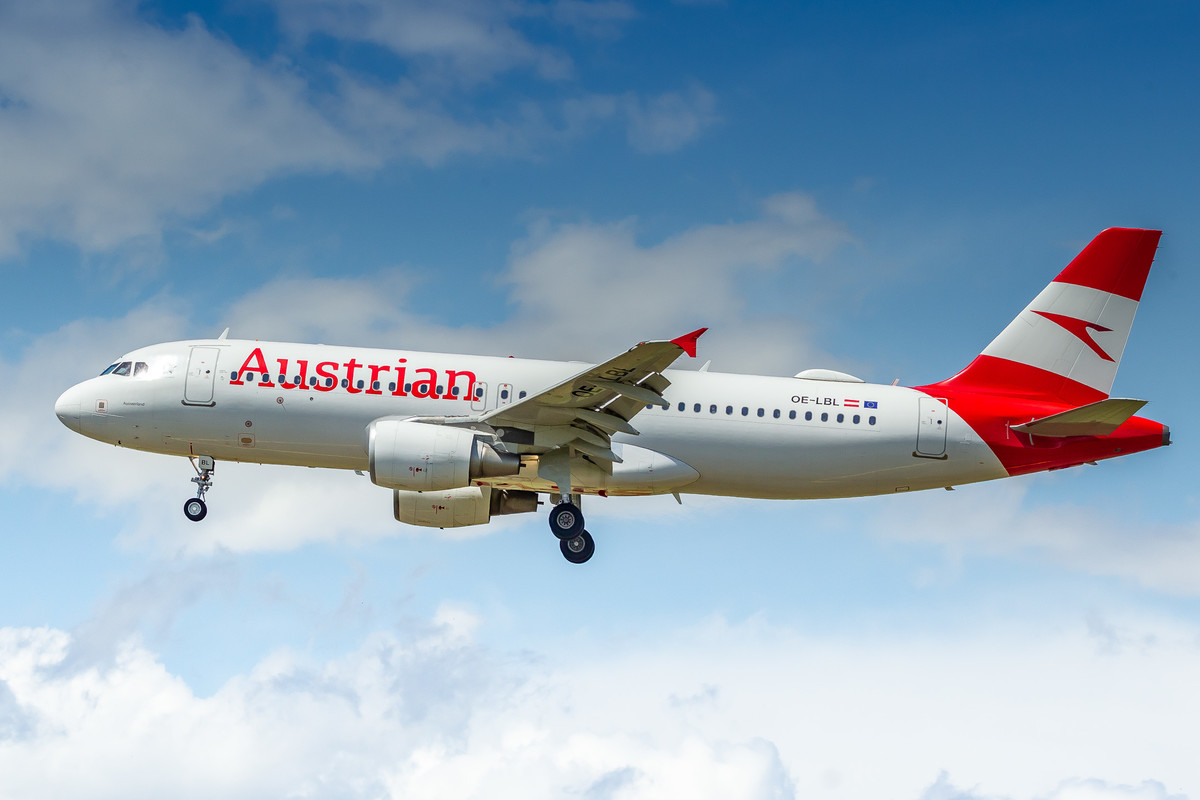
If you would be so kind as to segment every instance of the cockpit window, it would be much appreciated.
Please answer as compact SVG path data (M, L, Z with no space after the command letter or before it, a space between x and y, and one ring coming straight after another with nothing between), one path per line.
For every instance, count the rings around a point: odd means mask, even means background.
M131 372L132 362L120 362L110 373L114 375L128 376Z
M136 362L134 368L133 374L135 377L141 375L145 375L149 369L149 365L145 362Z
M101 376L111 374L120 364L115 363L105 369L101 374Z

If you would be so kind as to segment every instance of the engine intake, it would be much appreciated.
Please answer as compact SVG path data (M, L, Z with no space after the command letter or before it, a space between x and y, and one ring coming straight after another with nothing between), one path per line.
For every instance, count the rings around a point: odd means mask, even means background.
M516 474L522 465L517 454L498 451L479 433L454 427L408 420L383 418L372 422L368 428L368 448L370 477L375 484L389 488L413 491L439 491L469 486L472 480Z

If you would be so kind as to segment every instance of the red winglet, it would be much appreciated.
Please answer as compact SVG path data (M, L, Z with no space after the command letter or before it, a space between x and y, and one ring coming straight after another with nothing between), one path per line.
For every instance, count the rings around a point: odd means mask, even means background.
M707 331L707 327L694 331L672 340L671 343L678 345L689 357L696 357L696 347L698 338Z

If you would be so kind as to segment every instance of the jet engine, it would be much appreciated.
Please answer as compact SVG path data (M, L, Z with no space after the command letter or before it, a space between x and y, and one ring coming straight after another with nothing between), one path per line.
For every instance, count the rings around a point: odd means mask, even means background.
M449 490L425 492L394 490L394 514L396 519L407 524L441 528L458 527L489 523L491 516L531 512L537 510L537 493L532 491L500 490L489 487L469 486Z
M516 454L498 451L479 433L455 427L402 419L382 418L368 425L368 448L370 477L375 484L389 488L412 491L437 491L468 487L472 480L516 474L520 469L520 457Z

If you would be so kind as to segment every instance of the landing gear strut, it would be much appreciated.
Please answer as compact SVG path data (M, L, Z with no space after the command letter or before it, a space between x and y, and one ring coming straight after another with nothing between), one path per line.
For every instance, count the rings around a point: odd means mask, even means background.
M551 510L549 524L552 532L560 540L560 549L564 557L572 563L581 564L589 560L594 553L595 547L593 538L584 528L584 517L578 505L579 494L562 496L552 496L552 500L557 499L561 500Z
M215 470L215 463L213 458L208 456L202 456L198 458L188 457L197 475L190 480L197 485L197 496L185 501L184 508L185 517L194 522L198 522L205 518L207 511L207 506L203 498L206 493L212 486L212 476Z

